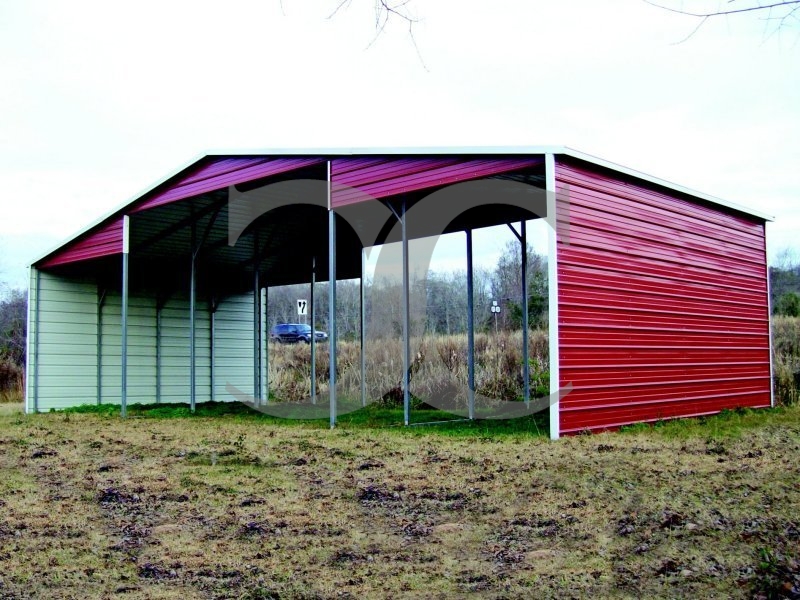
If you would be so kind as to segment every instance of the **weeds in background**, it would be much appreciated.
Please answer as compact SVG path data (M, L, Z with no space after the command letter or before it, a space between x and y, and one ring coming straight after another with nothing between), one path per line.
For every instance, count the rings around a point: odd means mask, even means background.
M794 317L774 316L772 324L773 332L774 381L776 401L777 404L789 406L794 405L800 400L800 318Z
M412 339L411 391L418 399L443 398L466 406L467 372L467 336L463 334L441 336L425 336ZM478 333L475 337L475 351L476 389L478 394L490 399L507 401L521 398L523 391L522 331L504 332L497 334ZM294 402L310 397L310 347L302 344L290 345L271 344L269 350L269 375L271 392L277 401ZM370 400L394 400L402 378L403 340L396 339L366 340L366 387ZM358 397L360 393L360 344L356 341L340 341L337 347L338 357L337 363L338 391L342 396ZM529 335L529 357L531 389L544 396L549 393L549 347L547 330L532 330ZM321 396L328 392L329 346L317 345L316 361L317 391Z
M0 355L0 403L18 403L23 401L24 379L24 370L14 362Z

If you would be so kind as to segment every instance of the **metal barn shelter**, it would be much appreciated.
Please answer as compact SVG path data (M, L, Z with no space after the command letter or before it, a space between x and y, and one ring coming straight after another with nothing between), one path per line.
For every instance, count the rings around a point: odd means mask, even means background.
M403 241L405 312L403 378L408 423L409 352L407 240L456 231L467 232L468 264L471 269L471 230L486 226L520 222L523 243L525 219L547 218L549 225L550 436L671 418L705 415L736 407L769 407L772 403L770 316L765 231L768 216L561 146L527 148L294 150L207 155L189 164L34 262L31 266L26 411L33 412L90 403L137 403L233 400L227 381L254 398L267 398L264 308L267 287L312 281L312 263L319 281L362 277L364 248L392 241ZM458 191L465 182L487 182L486 194L510 190L508 198L483 197L484 202L462 202ZM330 424L336 423L336 319L331 323ZM441 198L442 223L414 217L414 209L428 198ZM253 214L249 192L268 189L267 208ZM520 193L520 185L539 188L541 195ZM329 286L330 307L336 307L335 286ZM474 395L474 371L470 360L470 392Z

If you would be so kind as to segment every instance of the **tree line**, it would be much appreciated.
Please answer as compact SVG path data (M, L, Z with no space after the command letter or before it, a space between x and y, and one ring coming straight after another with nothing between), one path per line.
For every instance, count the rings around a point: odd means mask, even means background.
M410 314L412 334L458 334L467 332L467 271L432 271L425 274L410 273ZM505 246L497 263L492 269L475 267L473 277L475 327L478 331L517 330L521 328L523 312L522 306L521 245L513 239ZM403 322L402 289L400 282L365 279L365 318L369 338L382 338L402 335ZM530 328L546 326L548 301L547 276L547 260L529 245L527 249L528 313ZM310 285L293 285L269 288L267 319L268 327L281 323L310 323L309 317L298 316L296 305L297 299L309 299ZM337 282L337 331L339 339L357 339L360 334L360 283L357 279ZM327 283L319 283L315 289L315 328L329 330ZM491 312L494 301L500 309L499 313Z
M476 331L519 330L522 322L521 277L521 245L510 240L493 268L475 268L474 273L474 311ZM465 271L431 271L423 276L415 273L410 280L411 318L412 334L459 334L467 331L467 280ZM21 383L26 357L27 317L27 292L23 290L9 290L0 299L0 392ZM365 309L368 338L378 339L402 335L403 321L401 288L397 282L367 281L365 285ZM784 250L777 257L769 272L773 314L800 318L800 259L793 250ZM547 259L528 246L528 317L531 328L547 327L548 314ZM337 323L339 339L358 339L360 334L360 285L358 279L337 282ZM270 287L266 327L280 323L310 322L297 316L296 299L309 298L309 285ZM327 283L319 283L315 293L316 328L329 331ZM494 301L501 309L498 314L490 311Z

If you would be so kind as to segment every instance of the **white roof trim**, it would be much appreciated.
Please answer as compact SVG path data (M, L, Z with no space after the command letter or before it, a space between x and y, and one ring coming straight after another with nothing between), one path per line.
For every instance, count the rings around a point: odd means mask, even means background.
M443 147L387 147L315 148L268 148L224 150L212 150L201 154L172 171L126 201L78 231L31 262L32 265L38 263L110 218L121 213L129 206L156 188L202 159L209 156L328 156L374 155L445 154L477 155L484 154L509 154L518 155L541 154L558 154L567 156L599 166L685 194L767 221L774 221L774 216L653 176L565 146L543 145L545 146L487 146Z

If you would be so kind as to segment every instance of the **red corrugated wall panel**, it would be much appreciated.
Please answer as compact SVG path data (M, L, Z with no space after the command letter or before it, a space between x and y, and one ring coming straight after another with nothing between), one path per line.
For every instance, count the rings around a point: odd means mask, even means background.
M325 159L314 157L277 158L254 157L212 157L202 161L196 166L189 169L188 174L181 175L135 202L127 212L131 214L208 192L321 163ZM42 263L41 268L122 253L122 216L115 216L65 247Z
M351 158L332 159L331 170L332 191L331 198L332 207L344 206L372 198L381 198L490 176L529 168L542 163L542 159L533 157L470 159L454 157L399 158L387 157Z
M42 263L40 267L49 267L121 253L122 247L123 218L119 216L102 225L89 235L77 240Z
M771 398L769 324L764 223L752 217L736 214L672 193L657 191L619 176L557 159L556 175L559 239L557 247L558 277L560 386L572 383L573 391L560 402L560 431L566 433L615 427L636 422L712 414L726 408L769 406Z

